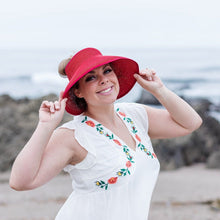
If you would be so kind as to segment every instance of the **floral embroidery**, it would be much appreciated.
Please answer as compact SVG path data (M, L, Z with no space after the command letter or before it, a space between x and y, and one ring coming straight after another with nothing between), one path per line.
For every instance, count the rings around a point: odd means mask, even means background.
M139 149L146 153L146 154L152 158L157 158L156 154L154 153L152 153L148 150L147 149L141 142L141 138L137 135L137 131L138 132L135 126L133 121L123 113L121 112L120 111L118 107L116 111L120 114L118 115L121 115L122 116L124 121L125 121L131 125L131 132L135 134L135 136L136 140L140 143L138 145Z
M124 176L129 175L131 174L129 169L132 165L132 163L136 163L135 162L130 154L130 150L128 146L124 145L118 140L114 138L114 134L110 134L103 129L105 128L101 125L103 124L95 124L92 120L88 120L88 118L86 115L82 121L82 123L86 123L89 126L96 129L99 134L103 135L111 140L116 144L122 147L123 151L128 159L125 165L126 167L127 168L123 168L116 172L116 174L117 176L109 178L106 182L102 180L96 181L95 183L97 187L104 188L106 191L108 188L109 184L114 184L117 182L118 178ZM120 111L119 112L119 107L116 111L118 112L118 114L122 116L124 121L125 121L131 125L131 132L136 135L135 136L136 140L140 143L138 145L139 149L146 153L146 154L152 158L156 158L156 154L155 153L151 153L141 142L141 138L137 135L137 130L132 119L126 116L126 114Z
M82 121L82 123L86 123L87 125L91 127L95 127L98 132L103 135L104 135L111 140L112 140L118 145L123 147L123 150L127 157L127 159L133 163L134 163L133 158L130 154L130 150L129 149L126 145L122 145L120 141L115 138L113 134L109 134L108 132L105 132L103 127L102 124L95 124L92 120L88 120L88 118L86 115L85 117Z
M146 148L143 144L139 143L138 146L140 149L141 150L146 153L146 154L152 158L156 158L156 154L154 153L152 153L148 150Z
M136 133L135 137L140 143L141 141L141 139Z
M117 181L118 177L110 177L112 178L108 179L107 183L101 180L102 181L96 181L96 185L100 187L101 188L105 188L106 191L108 188L108 184L115 184Z
M111 177L108 181L109 184L113 184L117 182L118 177Z
M90 121L86 121L86 124L92 127L96 127L95 126L94 122Z
M117 145L122 146L122 145L117 139L113 139L113 140Z
M121 116L126 117L126 114L122 112L118 111L120 112L118 112Z
M124 176L126 176L128 174L130 175L131 174L129 169L132 165L132 162L131 161L127 161L126 163L126 167L128 168L123 168L119 170L116 174L118 177L110 177L112 178L108 179L107 184L106 182L102 180L98 181L95 182L97 186L99 186L101 188L105 188L106 191L108 189L108 185L111 184L115 184L117 182L118 178L119 177Z
M153 152L152 154L154 158L157 158L156 154Z
M117 172L117 175L120 176L126 176L128 173L130 176L130 172L128 168L129 167L125 168L119 169L121 170Z
M126 167L128 167L128 168L132 166L131 162L129 161L126 162Z
M125 145L123 145L123 150L125 153L127 157L127 159L133 163L134 163L133 158L130 154L129 151L130 151L128 147Z

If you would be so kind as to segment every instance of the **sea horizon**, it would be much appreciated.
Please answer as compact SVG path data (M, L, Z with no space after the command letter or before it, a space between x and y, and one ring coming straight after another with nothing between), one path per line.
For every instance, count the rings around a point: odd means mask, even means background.
M128 57L135 60L139 64L140 70L147 67L155 69L158 75L163 81L166 86L178 94L190 98L202 98L207 99L216 104L220 104L220 48L214 48L143 48L139 49L129 48L112 48L100 49L104 55L116 55ZM43 96L52 93L59 94L60 91L64 89L68 82L68 80L60 77L57 69L60 61L68 57L77 51L66 49L53 48L51 49L42 49L4 49L0 51L1 68L0 73L0 95L7 94L15 98L20 98L24 97L35 98ZM128 97L128 101L134 101L140 96L141 92L140 86L136 85Z

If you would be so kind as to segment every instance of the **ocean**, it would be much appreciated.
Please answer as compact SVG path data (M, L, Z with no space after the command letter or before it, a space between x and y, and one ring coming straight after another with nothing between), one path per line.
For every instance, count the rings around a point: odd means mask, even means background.
M155 69L159 77L162 79L166 86L178 94L190 98L204 98L209 100L216 105L220 106L220 49L211 48L197 49L152 49L119 49L101 49L102 53L106 55L116 55L128 57L137 61L141 69L146 67ZM58 93L63 90L68 82L68 80L59 76L57 69L59 62L63 59L75 53L76 51L64 49L15 50L0 50L0 61L1 65L0 72L0 95L4 94L8 94L15 98L21 98L25 97L34 98L46 95L50 93L60 94ZM137 100L141 93L141 87L136 84L132 91L121 100L124 101L133 101Z

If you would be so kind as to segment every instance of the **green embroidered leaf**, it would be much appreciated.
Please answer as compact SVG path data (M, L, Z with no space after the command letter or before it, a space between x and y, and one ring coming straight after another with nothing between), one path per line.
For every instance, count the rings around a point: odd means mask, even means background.
M132 130L132 131L135 135L137 132L137 130Z
M108 188L108 184L106 184L105 189L106 191Z
M119 109L119 108L117 108L116 110L118 113Z
M126 158L130 161L130 162L135 163L132 159L134 158L130 156Z
M85 115L84 120L83 119L81 123L83 123L87 121L87 115L86 117Z
M129 123L133 121L129 118L127 118L127 122Z
M101 180L100 183L103 184L107 184L105 182Z
M128 154L129 150L127 147L123 146L123 150L126 154L127 152Z

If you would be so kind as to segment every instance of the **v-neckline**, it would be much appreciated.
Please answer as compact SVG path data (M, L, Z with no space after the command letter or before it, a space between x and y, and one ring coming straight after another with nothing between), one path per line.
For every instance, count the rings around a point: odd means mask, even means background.
M85 115L81 115L84 117L85 117L89 118L91 121L95 122L95 125L101 125L105 131L106 131L114 136L119 142L128 147L128 149L134 152L135 154L137 151L138 146L137 148L137 146L139 143L136 139L133 132L130 129L127 122L122 118L123 116L119 114L119 112L115 110L114 110L117 115L121 120L122 122L126 127L128 131L131 136L135 142L135 149L132 148L125 143L125 141L124 141L117 135L101 123L93 118L89 116ZM116 145L118 145L116 146L120 148L121 146L120 147L117 143Z

